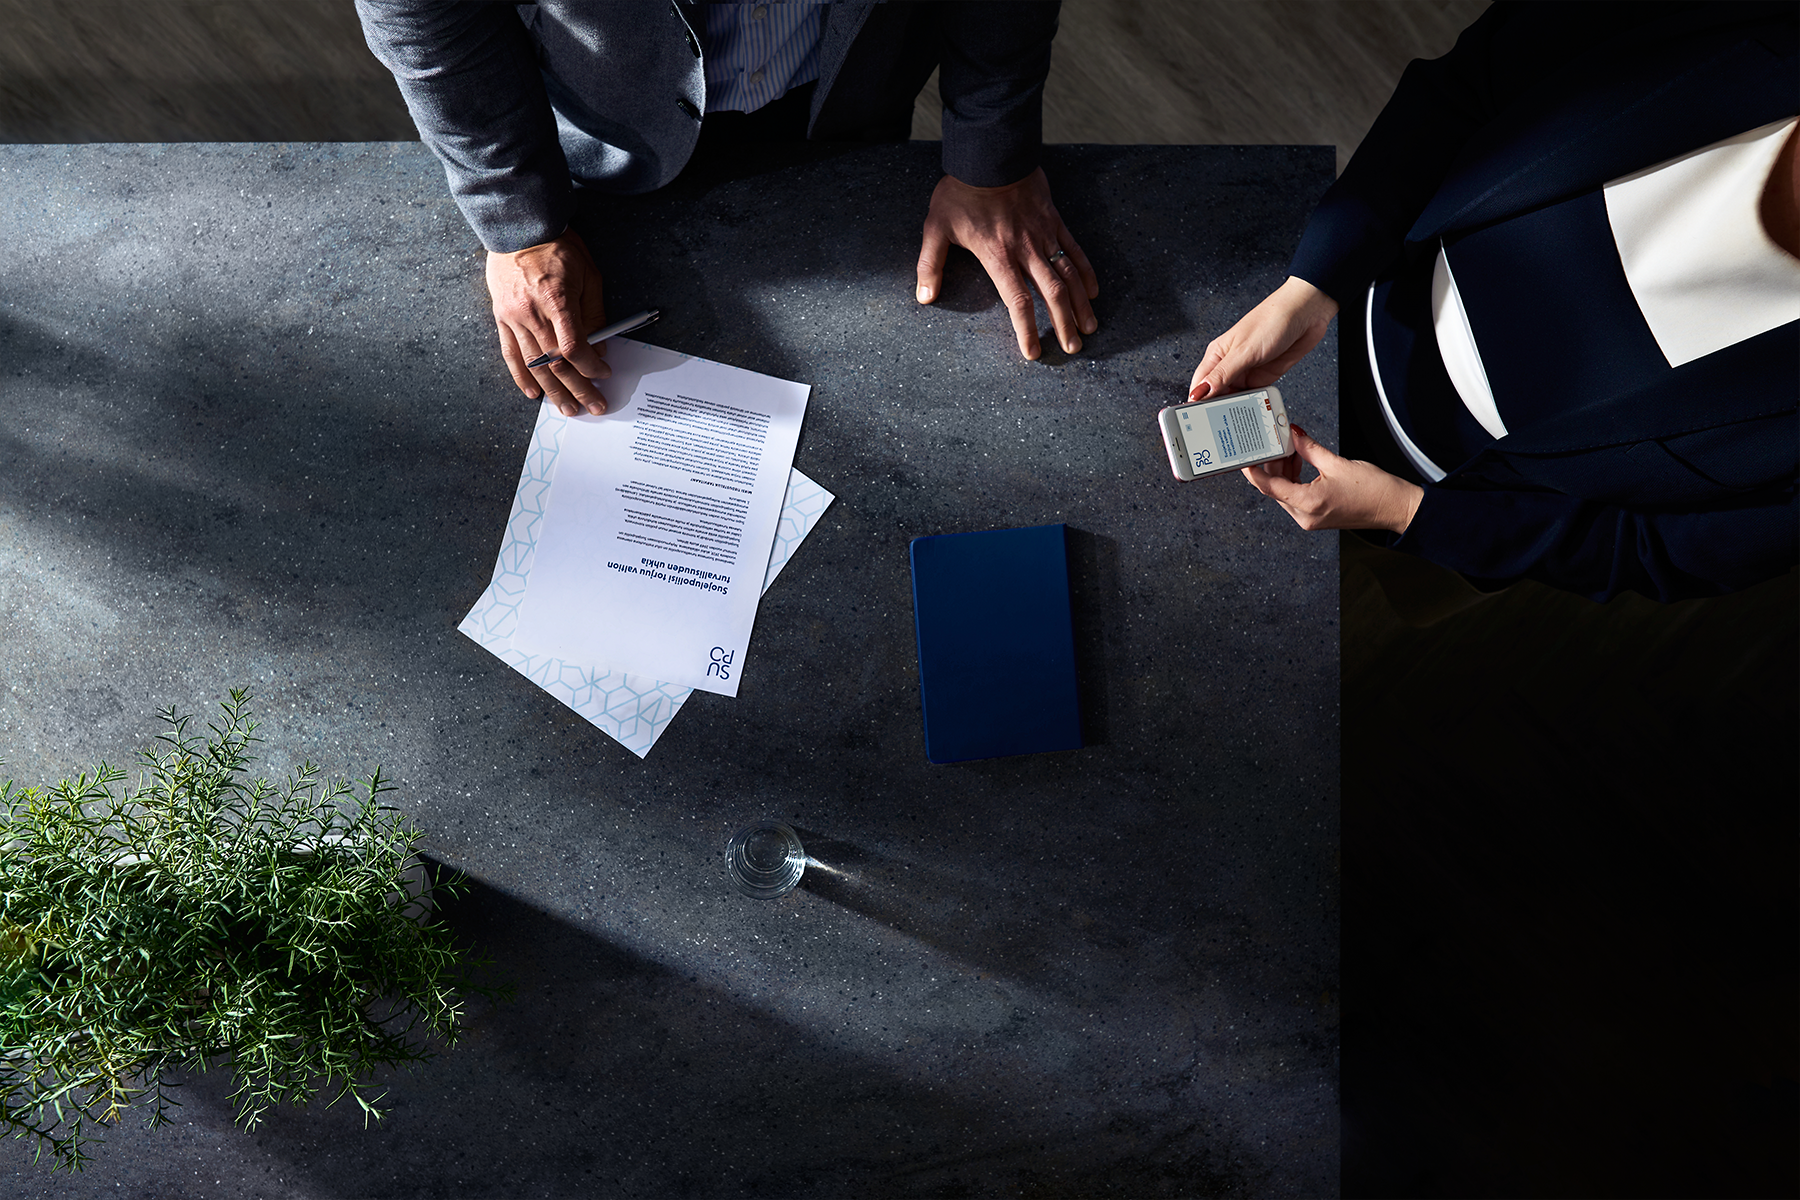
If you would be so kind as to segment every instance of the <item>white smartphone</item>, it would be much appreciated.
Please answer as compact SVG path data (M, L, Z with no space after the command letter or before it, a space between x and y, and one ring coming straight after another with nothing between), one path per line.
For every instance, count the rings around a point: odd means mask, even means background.
M1178 480L1189 481L1281 458L1293 453L1293 441L1281 395L1273 386L1221 397L1162 408L1158 417L1171 467Z

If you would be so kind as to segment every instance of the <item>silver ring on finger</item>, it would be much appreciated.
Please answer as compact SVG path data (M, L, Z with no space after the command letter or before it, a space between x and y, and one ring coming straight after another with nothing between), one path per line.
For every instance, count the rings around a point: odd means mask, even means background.
M1061 260L1067 257L1067 252L1059 247L1055 252L1047 256L1047 262L1054 266Z

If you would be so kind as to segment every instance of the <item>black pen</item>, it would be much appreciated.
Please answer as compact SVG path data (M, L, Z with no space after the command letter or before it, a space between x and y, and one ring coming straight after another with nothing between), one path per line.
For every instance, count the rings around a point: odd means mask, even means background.
M618 335L633 331L656 321L660 315L660 310L651 309L603 327L589 335L586 340L590 344L596 344ZM559 353L552 352L542 355L526 364L527 369L534 369L552 364L563 359Z

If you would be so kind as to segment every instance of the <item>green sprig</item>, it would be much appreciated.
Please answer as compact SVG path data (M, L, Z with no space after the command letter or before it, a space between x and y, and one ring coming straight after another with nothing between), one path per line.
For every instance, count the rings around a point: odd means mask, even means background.
M171 708L158 715L167 727L140 759L137 786L106 763L47 789L0 787L0 1125L64 1168L82 1167L97 1129L142 1104L152 1125L167 1123L177 1072L228 1069L238 1120L251 1128L274 1103L304 1104L322 1089L353 1098L370 1120L383 1116L370 1080L377 1068L425 1061L434 1053L427 1039L455 1044L469 994L497 1000L508 990L475 980L485 961L464 959L443 925L417 919L403 881L420 834L381 798L394 789L378 770L357 783L323 779L309 761L278 786L247 775L257 724L248 715L249 693L238 688L203 736ZM454 897L466 887L460 876L435 883L436 898Z

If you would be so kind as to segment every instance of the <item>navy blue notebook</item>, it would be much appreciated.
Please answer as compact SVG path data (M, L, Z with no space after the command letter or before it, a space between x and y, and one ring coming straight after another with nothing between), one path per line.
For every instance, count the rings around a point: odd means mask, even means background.
M1064 524L916 538L910 549L927 759L935 764L1081 747L1081 741Z

